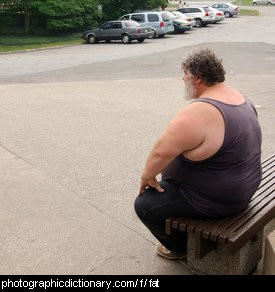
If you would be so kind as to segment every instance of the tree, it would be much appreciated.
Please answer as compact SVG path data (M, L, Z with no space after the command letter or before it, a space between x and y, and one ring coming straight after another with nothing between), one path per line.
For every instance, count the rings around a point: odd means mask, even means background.
M83 27L89 26L97 26L99 17L98 4L99 4L98 0L43 0L45 1L39 0L41 1L37 1L36 6L39 14L43 15L46 19L47 25L47 29L54 31L66 31Z
M101 0L100 3L102 4L103 8L103 12L104 20L113 20L117 19L124 14L125 14L138 10L148 10L155 9L164 5L168 5L168 0Z
M24 32L27 33L29 32L30 18L30 16L34 8L33 4L37 1L35 0L1 0L2 4L2 8L5 14L10 15L11 15L15 18L16 18L18 14L22 16L24 25Z

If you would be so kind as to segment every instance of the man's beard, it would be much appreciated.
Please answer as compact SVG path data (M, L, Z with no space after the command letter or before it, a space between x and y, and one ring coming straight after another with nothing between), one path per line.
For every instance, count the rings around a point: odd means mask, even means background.
M192 78L188 79L185 83L184 92L184 96L183 96L186 101L189 101L195 98L196 98L196 90L193 84L193 79Z

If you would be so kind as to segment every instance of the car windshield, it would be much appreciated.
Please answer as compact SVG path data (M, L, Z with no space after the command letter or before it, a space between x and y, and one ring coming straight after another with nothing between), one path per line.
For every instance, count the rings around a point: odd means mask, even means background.
M177 14L175 12L171 12L174 16L175 19L180 19L181 17Z
M175 17L172 13L171 13L167 11L165 12L164 12L161 14L163 19L163 21L170 21L176 18Z
M141 25L137 22L135 21L125 21L124 23L126 27L136 27Z
M185 16L184 14L178 11L175 11L171 13L177 17L177 18L181 18Z
M204 7L202 8L206 11L204 12L211 12L211 9L208 7Z

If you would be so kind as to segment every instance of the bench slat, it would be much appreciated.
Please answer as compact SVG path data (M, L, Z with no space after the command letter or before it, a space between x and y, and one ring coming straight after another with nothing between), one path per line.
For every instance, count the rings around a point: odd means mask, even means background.
M254 221L248 222L244 229L241 229L229 238L228 243L228 251L232 254L233 254L238 250L250 239L258 232L270 221L275 217L275 204L274 200L271 204L266 206L262 211L257 214Z
M269 163L270 161L274 162L275 158L275 153L273 154L269 157L263 162L262 163L262 167Z
M256 193L258 195L255 195L250 203L246 209L240 213L237 214L233 216L227 217L223 220L222 224L220 224L218 220L221 220L217 218L217 222L216 226L212 226L212 228L207 230L208 233L212 233L210 237L206 234L206 230L203 234L203 237L211 240L216 241L218 240L218 236L220 231L226 229L224 228L228 228L237 221L242 219L243 216L248 212L256 205L260 202L265 194L266 190L268 190L273 183L274 185L273 179L270 179L269 183L265 185L265 188L261 190L260 194Z
M263 193L264 192L270 187L270 183L272 183L271 179L270 182L263 191L259 194L256 193L246 210L245 210L241 213L239 213L234 216L226 217L222 219L216 219L216 221L214 225L213 224L209 225L207 221L204 227L205 229L202 234L203 238L208 239L215 241L219 240L216 236L218 235L218 231L222 230L230 225L237 220L241 220L242 216L252 208L256 204L262 199Z
M258 213L259 213L269 204L271 204L274 199L274 188L272 193L272 190L265 199L262 200L250 210L243 216L242 216L241 220L236 221L235 223L228 228L224 230L219 234L218 233L218 238L219 242L226 242L230 235L231 234L238 230L245 225L250 221L254 222L256 217L257 219Z

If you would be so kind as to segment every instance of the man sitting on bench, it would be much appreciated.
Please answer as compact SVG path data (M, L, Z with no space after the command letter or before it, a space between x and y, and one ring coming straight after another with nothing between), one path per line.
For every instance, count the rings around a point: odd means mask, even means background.
M233 215L246 208L261 182L262 173L261 166L261 131L255 108L251 102L234 89L225 84L225 72L221 62L210 49L203 49L188 56L183 63L183 78L186 90L185 95L186 99L192 100L189 104L179 111L156 142L148 157L141 177L139 195L135 201L135 211L142 222L160 242L155 249L158 254L168 259L182 259L186 257L187 249L187 235L182 232L175 232L170 236L165 235L165 219L172 217L189 217L206 219ZM162 177L161 182L156 181L156 176L161 173Z

